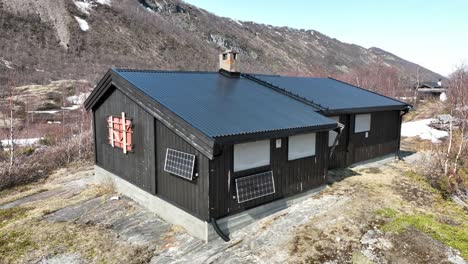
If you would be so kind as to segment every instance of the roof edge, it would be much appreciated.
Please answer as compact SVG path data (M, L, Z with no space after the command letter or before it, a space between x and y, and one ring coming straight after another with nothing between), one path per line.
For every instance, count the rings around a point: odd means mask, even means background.
M217 144L231 144L252 141L270 139L277 138L286 137L298 134L301 134L309 132L315 132L328 131L339 127L338 123L333 123L335 124L312 126L283 129L265 131L257 132L251 132L240 134L227 135L223 136L218 136L214 137Z
M336 79L332 77L328 77L328 79L329 79L349 85L358 89L372 93L376 95L378 95L386 98L403 104L404 105L408 106L412 108L413 106L407 103L391 97L369 90L366 89L341 80Z

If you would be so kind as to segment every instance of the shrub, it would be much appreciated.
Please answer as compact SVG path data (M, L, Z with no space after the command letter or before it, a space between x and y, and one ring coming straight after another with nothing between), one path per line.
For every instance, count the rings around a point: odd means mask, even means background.
M0 190L17 185L26 183L47 177L52 171L68 165L73 162L79 161L90 162L93 152L92 132L88 130L84 132L81 143L80 141L80 137L74 136L64 139L58 142L55 145L37 149L33 154L28 151L22 153L18 152L15 163L10 172L8 161L0 162Z

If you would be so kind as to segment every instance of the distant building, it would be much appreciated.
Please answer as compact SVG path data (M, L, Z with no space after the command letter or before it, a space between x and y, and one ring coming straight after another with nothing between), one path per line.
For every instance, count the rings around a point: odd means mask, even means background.
M445 101L447 97L446 94L448 87L444 85L442 79L439 79L437 82L429 81L422 82L418 84L415 85L415 89L417 89L418 96L419 98L424 97L439 97L440 101Z

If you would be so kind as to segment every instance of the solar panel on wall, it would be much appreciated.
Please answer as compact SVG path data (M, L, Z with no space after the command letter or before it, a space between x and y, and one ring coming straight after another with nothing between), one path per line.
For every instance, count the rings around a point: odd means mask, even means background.
M236 179L236 183L237 197L238 203L242 203L248 201L262 197L275 193L274 179L272 170L267 172L261 173L248 176Z
M195 161L195 155L190 154L175 150L168 148L167 149L165 163L164 170L168 172L186 179L192 180L193 176Z

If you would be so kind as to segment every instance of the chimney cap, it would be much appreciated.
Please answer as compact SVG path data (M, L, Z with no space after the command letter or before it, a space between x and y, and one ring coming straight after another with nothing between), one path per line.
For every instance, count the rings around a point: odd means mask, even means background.
M233 53L234 54L238 54L240 53L234 50L230 50L232 49L228 50L226 50L226 51L222 53L224 54Z

